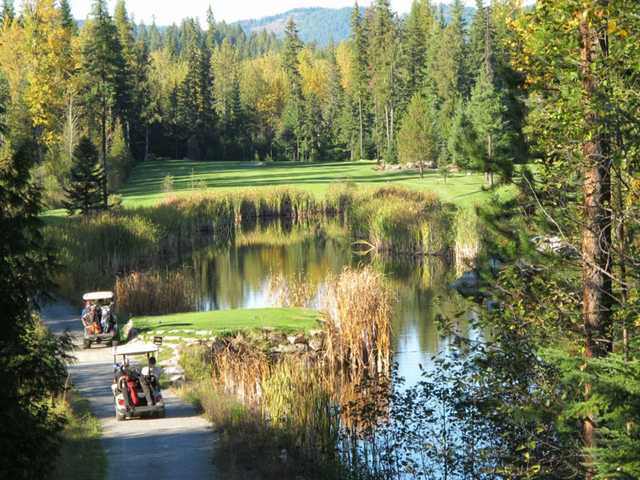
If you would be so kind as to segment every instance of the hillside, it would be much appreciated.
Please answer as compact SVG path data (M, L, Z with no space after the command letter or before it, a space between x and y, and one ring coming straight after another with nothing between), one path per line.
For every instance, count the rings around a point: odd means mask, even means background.
M287 21L292 16L298 27L301 39L305 42L315 42L322 46L328 45L331 41L338 42L347 38L350 33L350 20L352 7L337 9L313 7L315 8L300 8L287 11L277 15L257 19L245 20L237 22L247 34L263 30L274 33L279 37L283 35Z
M275 33L279 38L283 35L288 18L292 17L297 25L301 38L305 43L314 42L321 46L326 46L333 42L337 43L348 38L350 34L350 21L352 10L351 6L338 9L313 7L311 8L297 8L272 16L236 22L232 25L240 25L247 34L264 30ZM464 13L465 21L470 21L475 9L467 6ZM443 3L442 9L445 18L449 20L451 6ZM361 7L363 13L365 9Z

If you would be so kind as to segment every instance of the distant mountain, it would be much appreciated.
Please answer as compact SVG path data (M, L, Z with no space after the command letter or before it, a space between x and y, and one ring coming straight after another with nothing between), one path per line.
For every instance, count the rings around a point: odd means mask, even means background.
M297 26L301 38L305 43L314 42L323 47L328 45L332 42L337 43L348 38L351 32L350 23L352 8L348 7L337 9L313 7L311 8L301 8L293 9L277 15L255 19L236 22L232 25L240 25L247 35L264 30L275 33L279 37L283 37L287 20L292 16ZM471 7L465 7L464 16L468 23L476 10ZM449 20L451 7L448 3L442 5L445 20Z
M247 35L262 30L275 33L279 37L283 36L287 22L292 16L297 26L301 38L305 43L314 42L321 46L326 46L332 42L337 43L349 37L350 33L350 20L352 8L348 7L337 9L315 7L313 8L301 8L293 9L277 15L262 18L235 22L241 26Z

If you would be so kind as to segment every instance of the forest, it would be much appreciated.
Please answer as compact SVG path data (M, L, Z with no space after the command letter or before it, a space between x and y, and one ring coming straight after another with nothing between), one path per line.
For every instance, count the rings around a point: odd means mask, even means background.
M200 160L316 161L350 159L377 159L385 163L418 163L434 167L454 166L509 176L512 164L524 161L527 151L522 130L524 112L522 75L510 64L515 33L505 27L515 13L510 2L485 8L480 3L470 25L464 25L462 2L453 3L450 22L445 22L445 12L427 2L416 2L407 18L399 18L386 2L378 2L369 9L353 8L351 39L323 49L301 43L295 23L289 21L283 41L263 31L247 37L240 28L218 23L209 9L206 30L193 18L165 28L132 23L122 0L111 15L105 2L96 2L89 20L80 28L71 16L68 2L27 2L18 17L9 0L4 5L0 51L1 64L6 65L5 86L15 118L25 115L32 119L37 139L41 159L36 173L49 206L60 206L71 168L73 148L84 134L100 148L110 191L118 190L134 162L155 157ZM491 136L491 148L484 145Z
M91 14L84 22L73 18L68 0L25 0L19 10L4 0L0 17L0 252L1 370L8 373L0 398L4 456L0 468L18 478L41 478L58 451L64 420L54 411L52 397L64 390L71 340L65 335L54 337L40 323L35 312L66 268L77 281L108 276L112 284L135 283L149 258L165 260L169 251L195 247L196 232L261 246L260 232L235 234L236 223L286 217L324 246L328 237L319 219L338 213L349 227L347 252L362 244L379 251L362 277L347 268L335 283L353 296L358 281L387 299L385 279L417 267L426 284L436 274L423 265L449 248L431 249L442 229L462 244L471 237L476 244L471 274L482 291L474 296L472 328L484 332L480 340L457 330L462 313L442 308L433 319L440 335L455 338L450 354L421 372L418 384L392 393L383 404L349 404L347 409L388 440L358 457L362 443L353 443L353 457L337 446L325 458L342 460L335 478L640 479L640 292L640 4L635 0L538 0L532 5L519 0L478 0L470 18L462 0L454 0L448 10L428 0L415 0L407 16L393 12L389 0L374 0L367 9L354 4L349 39L323 47L302 42L295 21L289 19L283 39L265 32L246 34L239 26L217 21L210 6L203 25L193 17L167 27L134 23L123 0L110 11L106 0L93 0ZM416 183L436 173L445 186L481 174L486 200L463 212L429 193L388 185L376 192L359 190L348 181L319 198L303 191L238 189L233 194L176 199L139 209L123 208L121 196L133 170L178 161L202 164L235 161L268 184L267 168L358 162L380 171L414 172ZM273 368L277 375L300 374L299 385L323 398L318 385L284 363ZM382 305L379 323L388 336L391 306ZM266 230L272 241L293 242L289 223L286 235ZM65 207L69 215L54 221L42 213ZM318 444L306 444L312 463L320 460ZM405 253L401 268L383 255ZM358 441L371 433L346 424ZM172 195L173 178L166 177L166 194ZM313 438L302 421L300 438ZM154 281L166 281L160 268ZM233 369L238 359L224 358ZM357 387L373 392L369 383Z

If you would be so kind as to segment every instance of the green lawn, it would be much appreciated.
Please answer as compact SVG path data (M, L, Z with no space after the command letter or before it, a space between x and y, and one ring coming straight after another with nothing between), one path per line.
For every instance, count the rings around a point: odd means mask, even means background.
M375 171L375 162L368 161L306 164L283 162L258 165L254 163L228 162L196 162L185 160L157 160L140 163L134 169L127 183L118 193L122 195L125 206L131 207L152 205L168 195L162 191L163 178L171 175L174 180L174 195L186 194L205 188L211 191L231 191L246 188L253 189L283 187L302 189L319 196L333 185L350 181L366 187L379 187L391 184L403 185L408 187L436 192L443 201L468 206L481 202L488 198L488 194L482 191L483 175L462 173L449 176L445 185L442 175L434 171L428 171L422 179L417 172L399 171Z
M157 316L137 317L133 318L133 325L141 335L148 335L153 334L179 336L204 336L230 334L240 331L255 330L263 328L270 328L287 333L292 332L305 332L318 326L319 313L314 310L299 308L264 308L260 309L243 309L175 314Z

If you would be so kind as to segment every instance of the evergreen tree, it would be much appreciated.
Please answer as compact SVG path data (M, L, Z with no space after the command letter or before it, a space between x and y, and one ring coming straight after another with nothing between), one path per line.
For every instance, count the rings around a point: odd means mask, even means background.
M4 26L9 25L13 21L15 17L15 13L14 2L13 0L3 0L3 5L2 9L0 13L0 26Z
M73 17L70 5L68 0L60 0L61 21L63 28L68 29L74 36L78 31L78 27L76 22Z
M53 408L51 400L64 391L67 375L65 364L69 359L68 352L72 347L69 335L55 336L47 331L34 313L39 299L52 288L51 273L54 261L53 254L45 244L42 230L40 189L32 180L31 175L37 158L32 138L22 136L13 129L13 122L6 113L9 96L8 84L0 73L0 293L0 310L3 319L0 331L0 370L3 378L0 390L0 405L2 428L0 439L0 470L3 478L30 479L49 477L59 451L59 436L65 421Z
M482 149L473 126L468 116L466 105L461 102L458 104L455 115L453 119L447 140L447 149L450 161L458 167L466 169L471 169L475 167L473 161L482 155Z
M353 99L357 116L358 137L357 146L359 159L365 158L365 136L369 130L368 119L368 106L367 101L369 97L368 82L369 84L367 55L368 47L368 41L365 26L361 17L360 8L356 2L352 13L351 22L351 27L352 35L351 40L353 55L353 90L354 92Z
M199 160L212 155L207 149L211 149L213 128L213 123L211 97L211 85L209 53L201 31L195 20L191 19L184 22L184 50L183 55L187 68L186 77L179 87L178 94L178 113L180 125L185 133L189 152L189 159Z
M371 86L374 108L374 139L377 149L377 157L387 162L395 162L395 133L397 97L398 93L399 71L397 62L399 37L397 24L388 0L376 0L372 7L372 18L369 25L369 56L371 76Z
M78 212L83 215L89 214L103 208L102 195L102 191L103 185L106 181L104 171L99 163L99 156L98 151L95 146L88 137L83 136L74 150L74 163L70 173L69 186L64 189L67 199L63 204L70 216Z
M400 163L417 163L422 177L425 163L435 165L438 159L438 141L436 133L436 114L433 102L426 98L421 93L416 93L412 97L398 133L398 151Z
M424 86L424 77L426 72L427 52L428 41L432 27L432 17L431 6L427 0L414 0L412 4L410 12L405 21L403 41L404 45L407 74L406 86L409 99Z
M216 39L216 25L214 16L211 4L209 4L206 15L207 25L207 46L212 54L217 44Z
M151 25L148 30L148 39L149 51L153 52L161 49L163 45L162 38L161 34L157 27L154 16Z
M101 158L105 175L108 175L107 154L108 129L112 127L114 116L121 115L126 110L128 101L128 94L123 80L124 62L117 30L108 12L105 0L94 0L91 17L86 27L85 42L83 46L83 67L85 75L85 81L88 87L88 101L97 116L100 132ZM103 207L108 208L108 190L107 183L103 181Z
M478 145L474 148L470 148L468 152L474 152L478 155L474 159L476 168L484 172L488 177L490 185L494 185L494 173L510 179L513 167L513 154L512 150L513 132L506 117L507 110L502 95L496 90L489 77L488 73L483 72L474 87L468 107L468 113Z
M285 37L282 58L283 67L287 76L289 91L286 110L287 112L287 122L283 122L283 130L286 134L280 137L285 144L285 148L293 153L293 158L296 162L301 160L301 143L304 101L302 91L302 81L300 73L300 69L299 54L302 49L302 43L300 40L297 28L293 18L290 18L285 29ZM292 144L286 146L290 141Z

